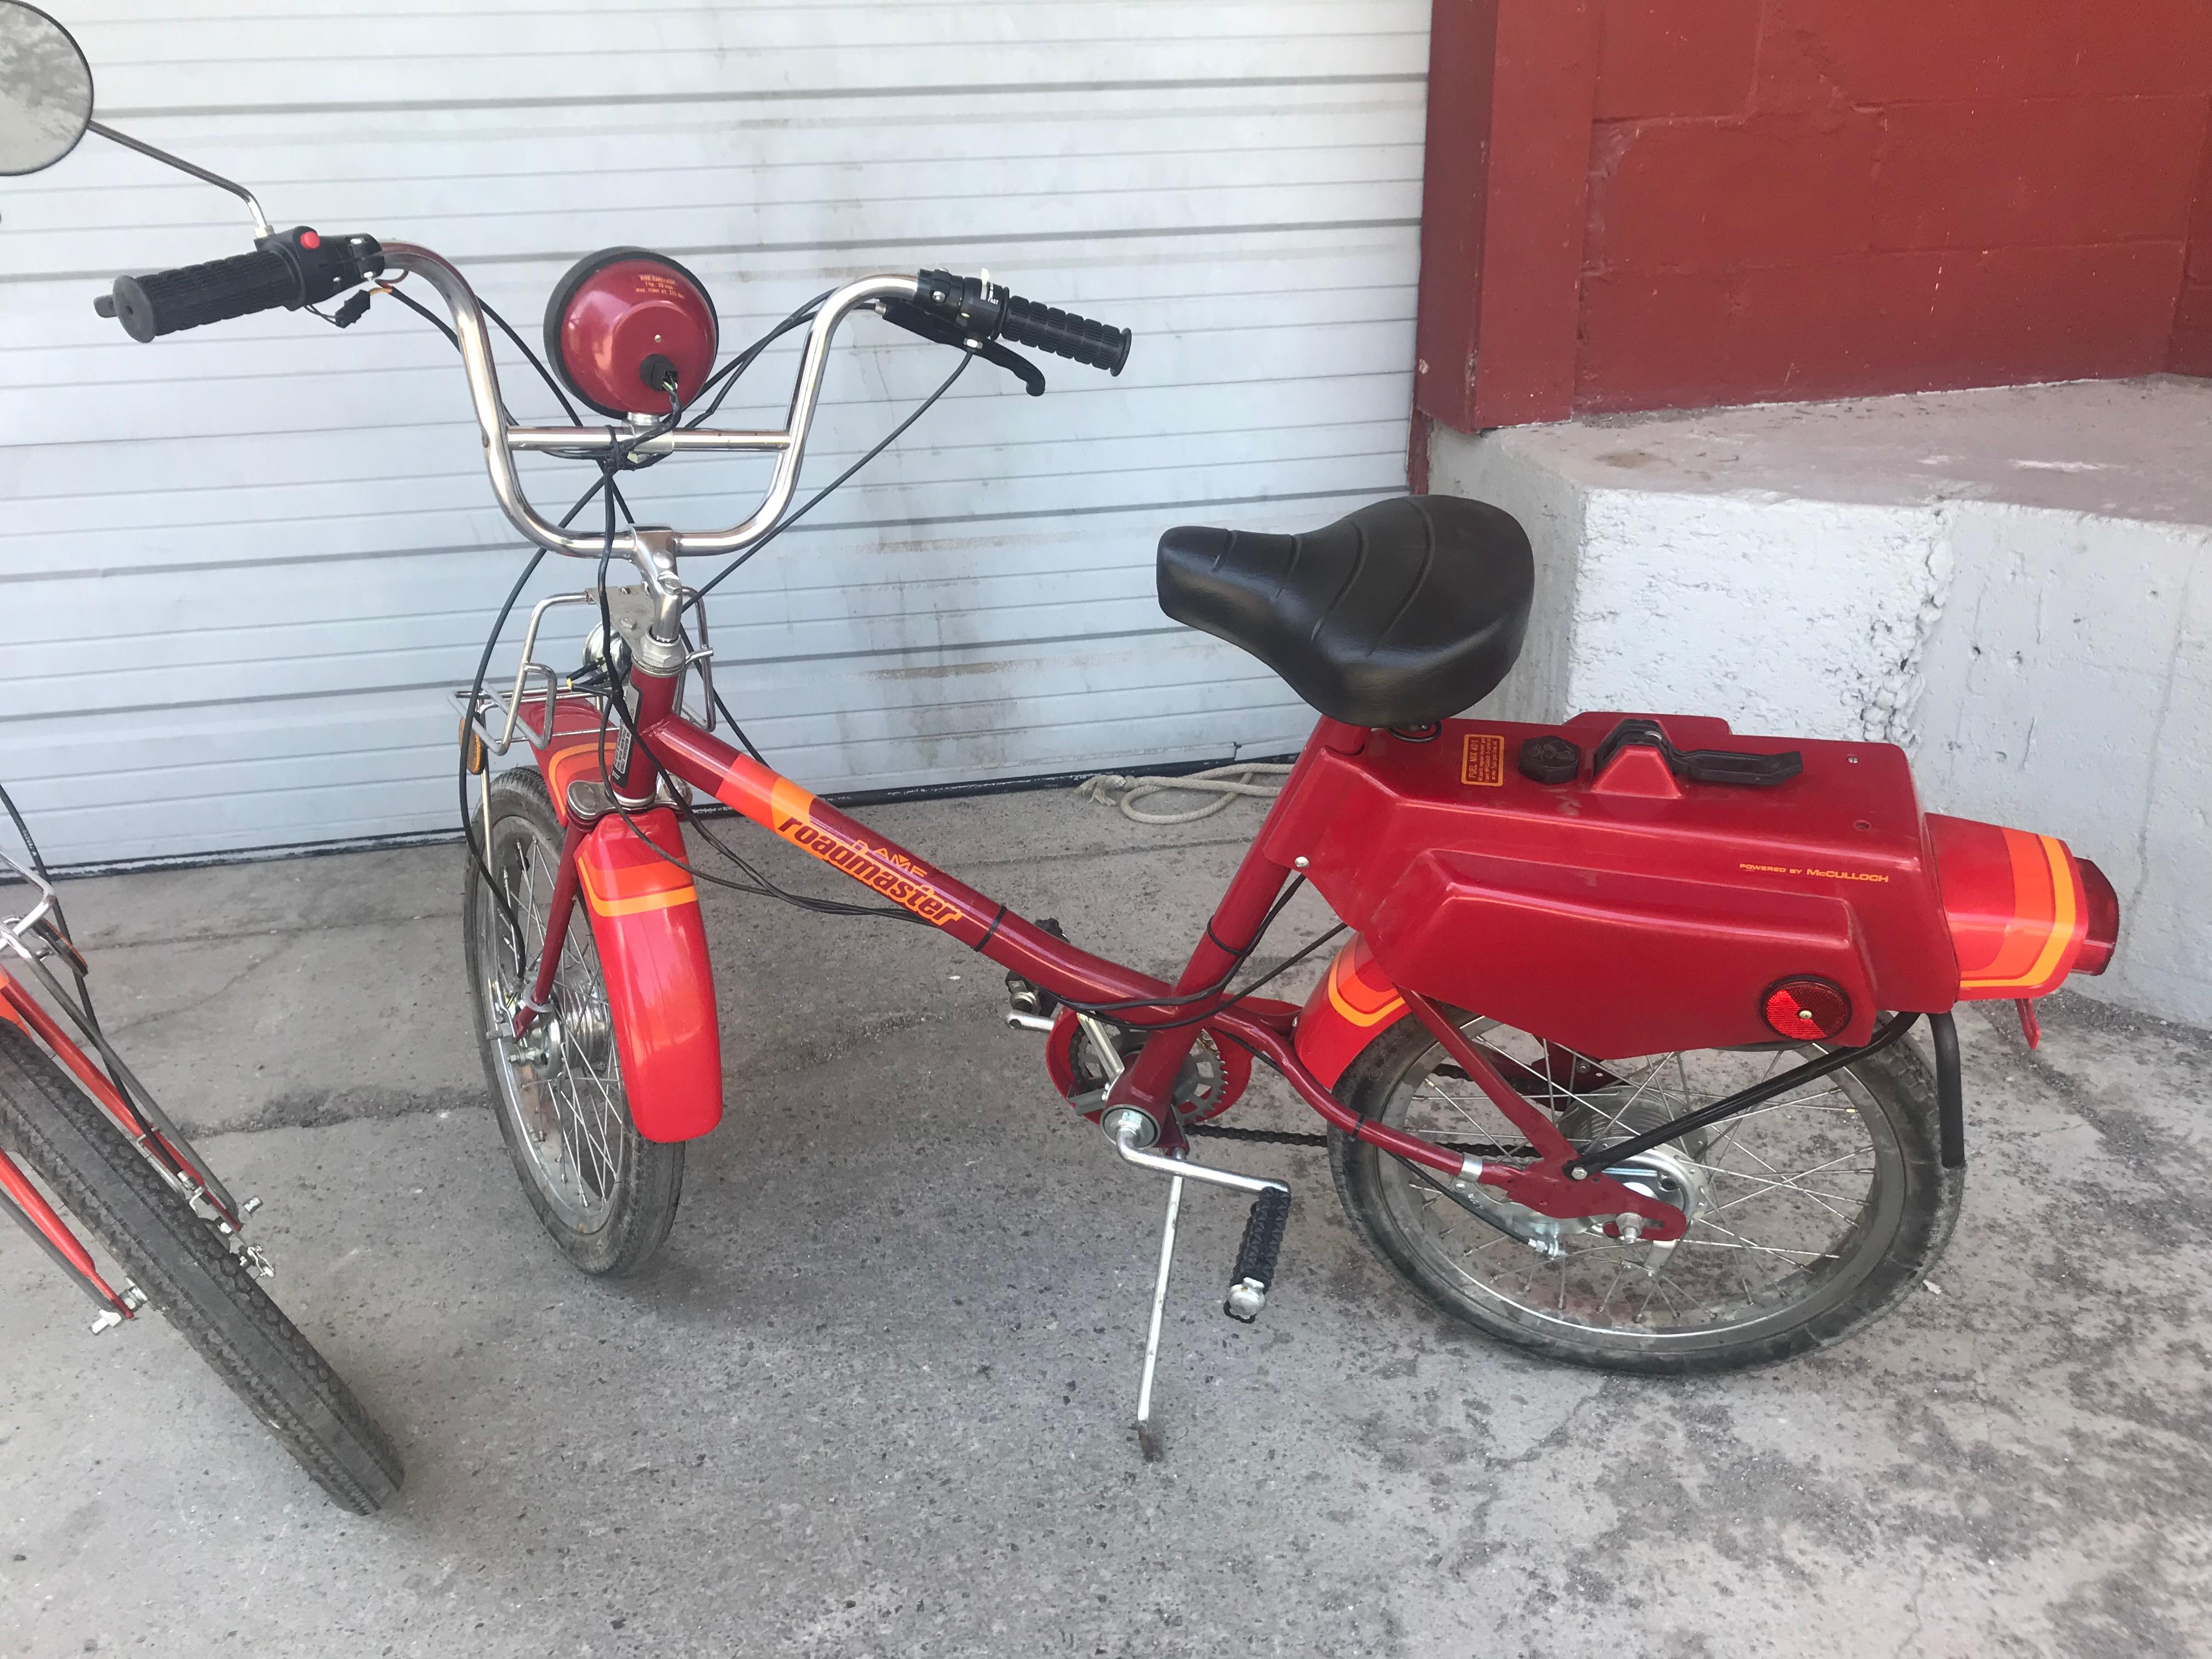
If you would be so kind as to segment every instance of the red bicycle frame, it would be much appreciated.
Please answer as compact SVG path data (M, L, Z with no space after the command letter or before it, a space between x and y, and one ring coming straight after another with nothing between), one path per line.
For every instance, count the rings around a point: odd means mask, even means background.
M1480 1180L1547 1215L1638 1215L1654 1240L1680 1236L1681 1212L1595 1171L1571 1180L1564 1173L1577 1149L1425 999L1408 993L1407 1002L1541 1156L1535 1167L1489 1164L1348 1110L1299 1055L1299 1006L1273 999L1199 996L1237 966L1300 860L1272 855L1267 827L1249 848L1178 978L1170 985L1074 945L941 871L705 731L677 710L678 676L635 672L636 740L616 750L613 780L602 777L599 757L611 747L606 720L595 703L568 698L538 757L567 832L535 988L514 1019L520 1037L546 1003L576 897L584 897L607 976L623 1063L640 1133L660 1139L690 1139L712 1128L721 1113L721 1080L711 982L691 881L669 860L683 858L682 835L668 809L649 805L663 769L1064 1001L1122 1005L1120 1017L1137 1028L1160 1024L1112 1086L1106 1105L1143 1112L1160 1150L1176 1154L1186 1143L1169 1093L1202 1027L1269 1062L1310 1107L1338 1130L1446 1178ZM1319 722L1269 816L1269 826L1302 809L1321 756L1359 753L1370 733L1326 718ZM610 782L621 799L641 805L626 812L592 811L576 783Z
M2101 874L2051 838L1921 815L1903 754L1889 745L1792 741L1805 769L1785 805L1753 790L1681 787L1654 748L1629 745L1567 789L1509 776L1501 757L1516 739L1547 734L1593 747L1621 717L1592 714L1556 728L1447 721L1433 731L1394 734L1321 719L1178 977L1170 984L1081 949L934 866L720 739L679 712L679 674L632 670L635 708L623 727L590 698L562 696L538 757L567 834L534 993L514 1017L518 1036L546 1004L574 900L582 898L604 964L634 1118L649 1139L689 1139L720 1121L723 1085L711 974L677 815L653 801L664 772L773 832L1068 1005L1115 1005L1115 1022L1148 1034L1108 1090L1102 1109L1139 1112L1163 1152L1186 1146L1170 1093L1201 1029L1268 1063L1335 1129L1446 1180L1481 1182L1544 1215L1625 1219L1656 1242L1680 1236L1683 1215L1595 1168L1438 1005L1445 999L1553 1039L1565 1065L1676 1048L1824 1040L1851 1047L1893 1039L1901 1024L1875 1028L1877 1009L1942 1017L1961 998L2040 995L2107 955L2118 912ZM1352 1113L1331 1091L1346 1063L1393 1022L1417 1018L1535 1152L1534 1161L1490 1162ZM1220 991L1292 877L1305 873L1359 933L1304 1006ZM1728 738L1755 753L1780 753L1783 739L1735 738L1720 722L1674 716L1663 724L1685 747Z

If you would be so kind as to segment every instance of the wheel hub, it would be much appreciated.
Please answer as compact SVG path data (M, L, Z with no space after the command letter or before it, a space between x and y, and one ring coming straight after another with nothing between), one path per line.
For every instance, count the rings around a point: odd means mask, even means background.
M1664 1143L1607 1169L1603 1173L1639 1195L1680 1210L1686 1223L1693 1223L1709 1201L1709 1187L1700 1158L1706 1136L1695 1131L1678 1142ZM1507 1199L1495 1187L1462 1180L1455 1189L1482 1209L1498 1225L1547 1256L1560 1256L1568 1237L1614 1227L1629 1243L1638 1243L1648 1222L1634 1213L1554 1218ZM1569 1139L1583 1147L1623 1139L1661 1126L1674 1115L1662 1103L1638 1101L1610 1111L1598 1100L1583 1100L1559 1115L1559 1127ZM1654 1267L1672 1254L1673 1241L1650 1242Z

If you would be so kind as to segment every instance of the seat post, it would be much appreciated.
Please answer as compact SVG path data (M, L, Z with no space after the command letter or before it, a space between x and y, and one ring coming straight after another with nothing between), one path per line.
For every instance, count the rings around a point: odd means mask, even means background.
M1322 745L1335 752L1349 756L1363 752L1370 728L1349 724L1323 715L1317 724L1312 738Z
M1269 828L1289 809L1324 749L1354 754L1364 744L1367 729L1322 717L1314 729L1174 986L1176 994L1186 994L1217 981L1247 946L1295 870L1266 854ZM1112 1087L1108 1098L1110 1106L1133 1105L1145 1110L1159 1124L1162 1143L1170 1152L1182 1142L1166 1102L1180 1068L1200 1034L1197 1025L1183 1025L1152 1035Z

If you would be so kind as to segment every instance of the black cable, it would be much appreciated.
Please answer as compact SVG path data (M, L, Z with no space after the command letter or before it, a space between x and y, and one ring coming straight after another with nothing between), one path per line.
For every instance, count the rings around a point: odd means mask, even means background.
M460 349L457 333L447 322L397 287L386 286L382 290L411 310L438 330L456 349Z
M696 396L702 397L711 391L716 392L711 402L689 423L695 428L711 419L737 380L769 345L787 333L810 322L835 289L828 289L798 308L709 376Z
M1226 969L1212 985L1185 994L1170 994L1157 998L1129 1000L1106 1003L1087 1004L1066 998L1059 999L1076 1012L1096 1016L1107 1016L1135 1009L1187 1007L1220 994L1258 945L1273 924L1305 883L1305 877L1297 874L1278 896L1258 925L1247 945L1234 953Z
M714 707L728 724L741 745L756 763L768 768L769 764L721 698L718 690L710 684L708 690Z
M0 807L3 807L27 852L33 868L41 879L52 885L52 878L27 825L4 787L0 787Z
M1224 996L1218 1004L1194 1015L1159 1022L1140 1022L1105 1015L1109 1024L1126 1030L1147 1035L1206 1024L1218 1019L1220 1014L1254 994L1348 929L1341 921L1313 939L1275 969L1241 989ZM1089 1011L1063 998L1060 1000L1079 1012ZM1166 1002L1151 1006L1173 1006Z
M693 826L705 841L749 878L739 882L707 872L663 850L645 834L617 793L606 747L614 718L618 714L631 744L651 750L636 727L627 702L627 670L616 663L611 645L614 636L605 586L617 532L616 510L621 501L618 490L611 489L607 499L602 553L599 567L602 639L609 642L604 653L610 680L598 738L598 759L602 777L608 781L610 803L632 836L655 857L698 880L728 890L774 898L817 914L843 916L879 916L920 923L921 919L901 907L858 905L793 893L781 888L708 830L690 805L671 790L672 803L678 816ZM680 409L671 385L672 423L680 417Z
M470 690L465 716L472 730L476 710L493 651L519 597L545 556L545 549L536 549L501 605L480 657ZM470 848L471 859L517 937L522 937L519 919L503 890L497 884L483 848L477 843L470 826L468 748L462 745L458 781L464 839ZM558 523L564 530L610 482L605 474L572 507Z
M601 776L608 776L606 744L611 717L618 712L632 744L641 743L627 706L627 672L613 661L614 635L605 585L616 534L616 511L634 526L635 520L614 480L617 471L644 464L634 456L637 446L681 424L684 409L672 380L666 386L671 405L668 416L600 455L601 477L560 521L564 529L597 495L605 491L606 524L598 580L607 686L599 735ZM677 811L721 854L754 880L750 885L712 876L664 853L640 828L610 788L610 798L633 836L662 860L710 884L773 896L810 909L837 915L895 915L914 922L921 920L902 908L854 905L785 892L714 836L686 801L676 798ZM877 458L944 396L973 358L965 354L937 389L865 455L718 574L685 606L699 605L708 591ZM699 393L714 395L690 423L694 428L711 418L744 373L775 340L813 319L831 289L801 306L708 377ZM520 922L470 829L468 747L464 744L457 781L464 834L473 861L519 939ZM524 587L544 556L537 550L501 607L477 665L465 717L471 726L492 652ZM478 301L480 307L499 326L557 398L573 425L583 423L556 380L531 347L495 309ZM386 283L380 289L438 329L458 350L459 337L450 325L396 287ZM769 764L711 684L711 701L749 755L763 766Z
M700 605L710 592L818 505L896 441L950 389L974 359L974 354L963 352L961 360L939 387L880 441L799 509L785 517L750 548L741 553L699 588L687 607Z
M572 426L580 426L583 423L576 410L553 375L532 348L496 309L478 297L479 308L498 325L537 373L556 398Z

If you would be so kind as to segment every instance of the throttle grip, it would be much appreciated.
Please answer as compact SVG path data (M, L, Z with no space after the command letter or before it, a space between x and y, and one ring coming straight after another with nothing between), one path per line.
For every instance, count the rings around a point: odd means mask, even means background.
M112 313L133 339L145 343L168 333L294 304L300 283L290 263L276 252L257 252L140 276L118 276L112 287Z
M957 344L969 338L988 342L1001 338L1073 360L1117 376L1127 362L1133 340L1133 332L1026 300L984 278L958 276L946 271L924 270L917 275L917 295L904 316L887 312L891 320L913 328L916 313L934 322L915 331Z
M97 313L118 320L132 338L145 343L162 335L264 311L311 305L358 285L382 270L381 247L374 237L362 235L327 239L305 226L258 238L256 252L168 270L115 279L110 294L95 300Z
M1052 307L1011 294L1006 297L1000 337L1078 362L1117 376L1127 362L1133 340L1133 332Z

